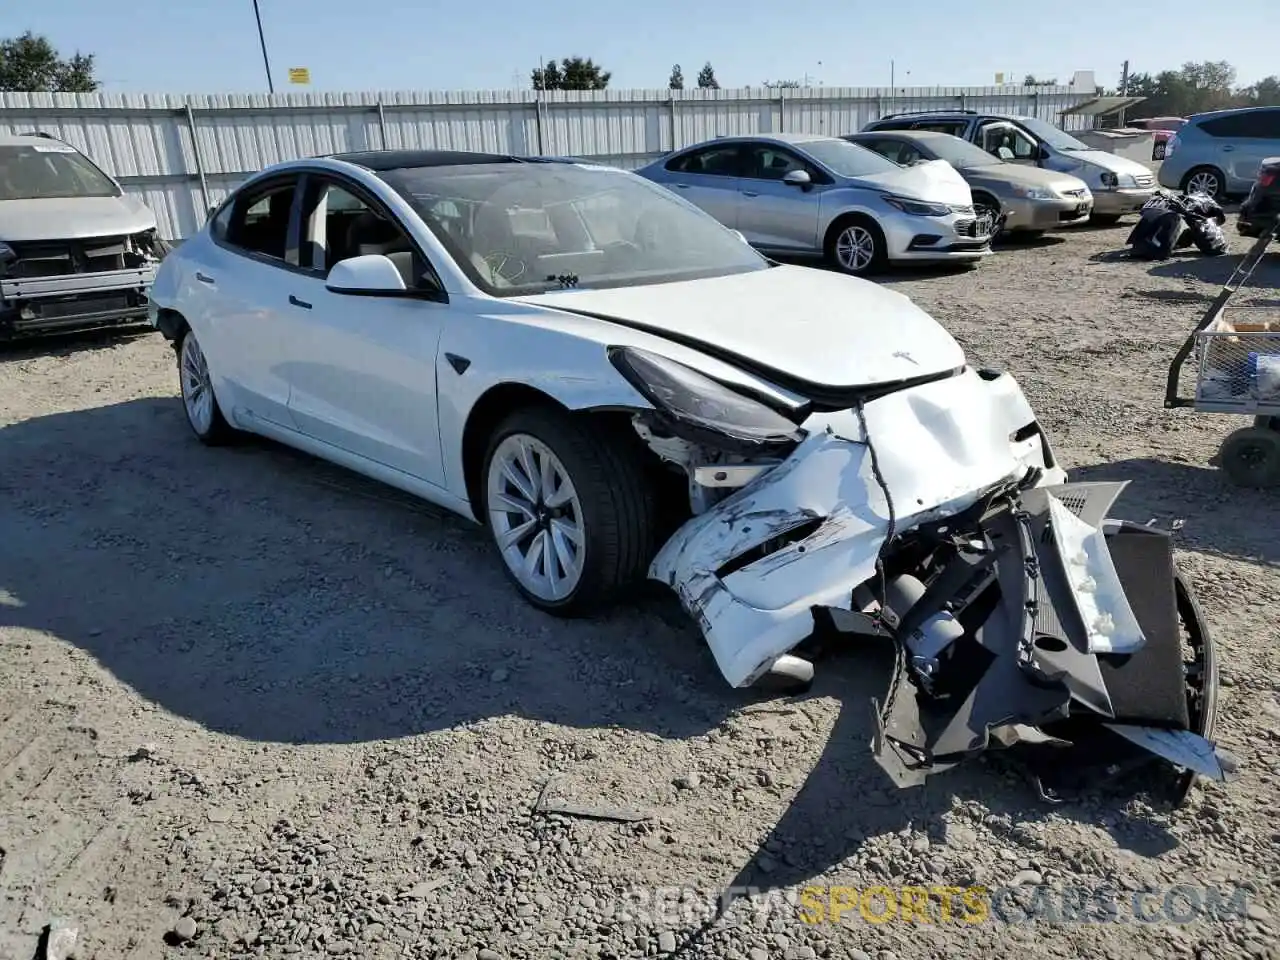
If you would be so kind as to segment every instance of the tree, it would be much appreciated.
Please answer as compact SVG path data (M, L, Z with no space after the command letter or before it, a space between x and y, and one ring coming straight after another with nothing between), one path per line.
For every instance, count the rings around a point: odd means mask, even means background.
M604 70L592 60L574 56L565 58L561 64L554 60L549 61L543 67L534 69L531 73L532 85L535 90L601 90L606 88L611 77L611 73Z
M1024 77L1023 83L1023 87L1053 86L1058 86L1057 78L1045 80L1040 80L1034 74L1029 74Z
M763 86L767 89L799 89L801 86L801 81L792 79L790 80L763 81Z
M697 84L699 88L706 89L719 89L720 86L715 76L713 68L709 60L700 71L697 77Z
M1249 106L1280 106L1280 76L1272 75L1242 90L1241 94Z
M1144 101L1126 111L1127 115L1134 118L1162 116L1187 116L1196 113L1238 105L1249 101L1234 89L1235 69L1225 61L1200 63L1187 62L1180 69L1162 71L1154 75L1140 72L1131 75L1122 95L1145 97ZM1115 90L1112 95L1120 95L1121 91Z
M684 90L684 79L680 65L677 64L673 66L669 79L669 89L674 90Z
M96 91L101 85L94 75L94 56L77 52L69 58L63 59L48 39L28 31L19 37L0 40L0 91L31 92L64 92L79 93Z

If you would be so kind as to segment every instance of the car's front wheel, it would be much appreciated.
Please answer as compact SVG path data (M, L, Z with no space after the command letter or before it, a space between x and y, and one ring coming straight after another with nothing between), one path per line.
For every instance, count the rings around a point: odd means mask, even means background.
M828 261L840 271L855 275L865 275L884 269L888 259L887 243L884 234L879 225L869 218L858 216L845 218L836 222L829 231L826 239L825 250Z
M210 445L220 445L233 439L235 432L225 419L213 390L212 377L207 360L194 332L188 328L183 334L177 350L181 394L188 422L192 430L203 443Z
M1184 193L1188 195L1203 194L1219 201L1225 194L1226 184L1224 175L1217 168L1205 166L1193 169L1185 175L1181 185Z
M590 612L642 580L655 548L656 493L635 447L588 419L546 409L524 409L511 414L492 435L483 468L484 517L506 572L526 599L543 610L565 616Z

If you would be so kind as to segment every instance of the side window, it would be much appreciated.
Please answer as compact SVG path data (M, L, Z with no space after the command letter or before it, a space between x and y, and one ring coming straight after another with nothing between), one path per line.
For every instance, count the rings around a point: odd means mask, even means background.
M339 261L364 254L410 252L414 248L401 228L352 192L335 183L319 178L310 178L303 208L305 223L302 240L301 265L325 274Z
M938 132L963 137L967 123L963 121L922 121L914 124L913 129Z
M925 159L921 153L914 145L907 143L901 143L898 155L896 159L898 163L904 166L910 166Z
M793 153L770 144L753 144L747 151L747 162L743 176L753 179L770 180L781 180L789 173L796 170L803 170L813 177L817 171Z
M874 126L869 129L878 131L881 130L899 130L910 129L913 125L912 121L908 120L899 120L889 119L875 122Z
M982 127L980 133L980 144L985 151L1006 161L1026 161L1035 159L1038 153L1037 144L1025 133L1008 122L993 122Z
M739 168L739 155L740 149L738 144L711 147L694 151L676 158L667 164L667 169L677 172L735 177L740 175Z
M898 162L898 158L901 147L900 141L887 138L878 138L853 141L856 143L894 162Z
M355 192L336 182L312 175L308 179L303 204L303 223L299 265L323 276L339 261L362 255L378 254L386 256L397 266L409 290L439 285L402 226L379 207L366 201Z
M1236 139L1234 138L1280 139L1280 109L1258 109L1208 120L1200 124L1200 128L1209 135L1215 138Z
M286 261L290 215L297 181L291 180L278 182L243 195L227 208L229 212L221 238L228 244L242 250L275 260Z

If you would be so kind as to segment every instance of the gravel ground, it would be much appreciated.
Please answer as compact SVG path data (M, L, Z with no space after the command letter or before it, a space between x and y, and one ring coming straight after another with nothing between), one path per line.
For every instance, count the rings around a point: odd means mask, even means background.
M696 956L726 958L1203 957L1279 956L1277 792L1280 703L1275 603L1280 600L1280 504L1276 494L1236 490L1207 462L1236 420L1162 409L1166 362L1237 259L1180 258L1154 267L1109 257L1126 236L1122 225L1004 251L974 271L898 274L885 279L943 320L980 362L1009 368L1020 378L1074 477L1134 480L1118 511L1137 520L1186 521L1178 542L1226 663L1220 735L1245 768L1236 784L1199 786L1183 811L1096 795L1049 808L1003 764L977 762L906 793L890 788L869 757L869 696L881 694L889 663L874 653L823 661L813 693L797 699L726 690L703 644L659 603L634 605L598 622L557 623L518 603L477 531L397 494L267 443L210 451L191 438L178 403L173 355L158 335L85 337L0 352L0 958L31 958L42 927L59 917L79 930L79 957L291 955L452 958ZM855 910L840 923L802 924L781 892L810 884L860 887L909 884L1143 887L1256 885L1247 914L1212 923L869 923ZM548 798L649 814L634 824L533 811L549 778ZM711 927L698 906L730 884L760 888L757 911L741 904ZM683 887L695 898L684 908L620 902L630 890ZM1280 263L1261 275L1255 306L1280 307Z

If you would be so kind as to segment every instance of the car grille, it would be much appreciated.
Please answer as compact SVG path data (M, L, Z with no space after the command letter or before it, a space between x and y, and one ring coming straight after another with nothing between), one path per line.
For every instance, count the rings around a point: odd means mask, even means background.
M986 222L981 220L959 220L954 225L955 232L958 236L970 238L975 238L985 237L988 231Z
M108 236L74 240L8 241L17 258L8 267L7 272L10 277L25 279L122 270L126 268L126 254L129 250L128 236Z
M1140 187L1149 187L1154 185L1155 179L1153 175L1149 174L1142 175L1135 175L1134 179L1137 186Z
M1063 196L1070 198L1079 198L1084 196L1087 191L1083 188L1077 188L1075 189L1069 189L1060 191Z

